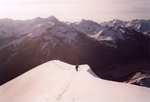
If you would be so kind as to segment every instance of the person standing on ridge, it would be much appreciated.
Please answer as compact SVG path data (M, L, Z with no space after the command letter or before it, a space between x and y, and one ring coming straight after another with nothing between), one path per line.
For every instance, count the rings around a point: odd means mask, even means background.
M75 69L76 67L76 71L78 71L78 67L79 67L77 63Z

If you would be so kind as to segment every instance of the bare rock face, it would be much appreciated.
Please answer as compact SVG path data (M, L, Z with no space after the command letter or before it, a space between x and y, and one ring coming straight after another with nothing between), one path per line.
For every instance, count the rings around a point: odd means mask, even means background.
M124 81L127 83L129 83L141 86L150 87L150 71L148 70L143 70L139 72L137 72L135 73L130 76L128 81Z

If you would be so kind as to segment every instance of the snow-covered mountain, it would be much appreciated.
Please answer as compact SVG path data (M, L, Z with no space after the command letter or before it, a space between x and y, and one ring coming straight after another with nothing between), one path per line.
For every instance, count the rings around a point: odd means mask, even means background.
M121 26L125 24L126 22L127 21L123 21L118 19L113 19L115 20L107 21L100 23L102 26Z
M133 20L128 22L123 26L128 27L130 27L139 32L145 33L149 33L150 31L150 20Z
M66 37L68 37L72 39L76 34L73 32L73 34L70 34L71 31L77 30L78 31L84 33L90 37L100 40L108 40L114 42L119 39L125 39L125 37L123 37L127 31L126 32L125 28L131 28L136 31L139 32L149 35L150 29L150 21L148 20L138 20L128 21L114 20L107 22L100 23L100 24L93 21L87 20L82 19L80 22L72 23L67 23L60 21L56 18L53 16L51 16L47 18L42 18L38 17L34 19L26 20L22 21L20 20L4 19L0 19L0 40L2 40L6 38L18 38L22 36L26 36L35 37L40 36L44 33L46 33L48 29L52 29L54 30L50 33L57 34L57 36L59 36L63 37L66 35L67 35ZM53 29L53 27L56 26L58 27L54 29ZM69 32L69 34L63 34L67 32Z
M150 98L150 89L148 88L141 87L124 83L120 83L116 82L108 81L98 78L92 71L90 67L87 65L79 65L79 71L75 71L75 65L71 65L57 60L54 60L41 65L33 69L14 79L1 86L0 87L0 102L53 102L104 102L149 102Z
M148 33L149 35L150 29L150 20L140 20L136 19L138 20L127 21L123 21L117 19L113 20L106 22L101 23L101 25L106 26L119 26L129 28L135 29L134 30L142 33L146 33L147 34Z
M28 20L19 20L5 19L1 19L0 22L0 28L1 26L0 30L1 34L0 32L0 36L6 38L6 37L10 37L14 36L19 37L22 35L28 34L26 35L33 33L33 36L35 32L36 33L35 36L39 36L41 33L46 32L44 31L48 28L51 28L55 23L59 22L54 16L50 16L50 17L44 19L39 17L34 19Z
M131 73L138 71L140 69L149 69L149 41L150 39L149 34L149 30L148 26L150 21L148 20L143 20L123 21L117 20L106 22L100 24L93 21L87 20L83 20L80 22L70 23L64 22L59 20L53 16L46 18L40 18L40 17L33 19L25 20L21 20L1 19L0 22L0 81L0 85L23 73L29 70L34 67L50 60L58 59L72 64L89 64L93 68L92 70L100 77L107 79L120 81L121 80ZM133 27L140 24L140 22L143 30L141 32ZM139 66L135 65L139 62ZM132 68L129 67L132 66Z
M91 34L92 35L97 33L103 29L103 26L95 22L90 20L85 20L83 19L79 22L73 23L73 27L77 29L77 30L82 32L86 34Z

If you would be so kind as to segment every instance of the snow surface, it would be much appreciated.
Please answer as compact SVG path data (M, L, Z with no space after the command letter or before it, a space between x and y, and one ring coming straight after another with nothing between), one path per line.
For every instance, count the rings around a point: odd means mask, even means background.
M79 71L75 71L75 66L56 60L54 60L41 65L12 80L1 86L0 87L0 102L149 102L150 100L150 89L142 87L132 85L124 83L121 83L103 80L99 78L93 73L88 65L80 65L79 67Z

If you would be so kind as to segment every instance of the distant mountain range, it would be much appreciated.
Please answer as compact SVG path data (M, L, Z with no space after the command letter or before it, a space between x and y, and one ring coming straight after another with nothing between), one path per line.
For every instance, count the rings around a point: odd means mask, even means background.
M101 23L97 23L93 21L84 19L79 22L70 23L66 22L60 21L53 16L46 18L41 18L39 17L34 19L24 20L0 19L0 80L0 84L2 84L33 68L38 65L51 60L59 60L64 61L71 64L86 64L90 65L92 69L98 76L102 78L111 80L122 81L126 80L129 75L140 70L150 70L149 60L150 54L150 20L136 20L128 21L114 20L106 22Z

